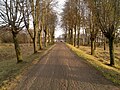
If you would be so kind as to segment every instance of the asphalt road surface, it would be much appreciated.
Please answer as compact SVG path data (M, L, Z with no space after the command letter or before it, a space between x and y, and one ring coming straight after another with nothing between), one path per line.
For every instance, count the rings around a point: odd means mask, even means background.
M69 49L65 44L61 43L57 43L53 49L44 57L34 66L29 70L23 78L18 85L14 90L120 90L120 88L116 86L110 81L104 78L100 72L90 65L89 65L82 60Z

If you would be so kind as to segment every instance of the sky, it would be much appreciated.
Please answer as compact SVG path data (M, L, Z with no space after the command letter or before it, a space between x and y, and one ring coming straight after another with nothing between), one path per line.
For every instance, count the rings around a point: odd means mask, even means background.
M58 23L56 27L55 35L55 39L56 38L63 34L63 31L61 27L60 28L61 24L60 26L61 22L60 23L61 19L60 12L61 14L63 7L64 9L64 5L66 0L55 0L58 2L56 6L55 5L54 10L56 10L56 11L58 15L57 14L58 18ZM32 21L30 24L31 29L33 25L32 26Z
M58 3L57 7L55 7L55 9L58 15L58 23L56 27L55 35L55 39L56 38L63 34L63 31L61 27L60 28L61 21L60 23L61 17L59 14L63 11L61 10L65 7L64 6L66 0L55 0L59 2Z

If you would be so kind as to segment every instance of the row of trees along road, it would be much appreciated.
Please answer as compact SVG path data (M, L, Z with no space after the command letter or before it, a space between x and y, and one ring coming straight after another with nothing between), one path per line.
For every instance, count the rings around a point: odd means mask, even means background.
M85 36L85 38L89 45L90 41L91 43L91 55L94 55L96 47L96 42L100 42L103 41L104 43L104 50L105 48L106 40L107 40L109 44L110 60L110 64L111 66L115 64L114 61L114 40L115 42L117 35L119 38L119 34L120 20L120 0L68 0L65 5L65 8L63 9L62 18L62 23L63 21L62 27L64 28L65 34L65 40L69 43L75 46L79 47L80 45L80 36L82 37L83 33ZM84 45L84 42L83 43Z
M1 30L7 31L9 30L12 34L15 48L17 59L17 63L22 62L23 60L20 48L17 37L20 31L25 30L27 30L33 42L34 49L34 53L36 53L38 50L44 48L42 47L43 45L47 46L48 42L51 43L53 43L54 38L54 34L56 22L57 20L57 16L53 9L53 4L54 6L53 0L0 0L0 24L3 29ZM42 42L43 34L45 34L45 44ZM33 28L33 30L29 27L32 26ZM29 23L33 22L32 23L32 24ZM39 48L38 46L39 43Z

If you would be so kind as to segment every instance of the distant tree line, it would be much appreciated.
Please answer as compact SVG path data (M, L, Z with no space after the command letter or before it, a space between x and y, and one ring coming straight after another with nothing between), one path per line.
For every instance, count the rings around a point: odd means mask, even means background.
M81 45L90 45L91 47L91 55L94 55L97 46L102 44L104 45L104 49L106 49L106 41L109 45L110 59L110 64L112 67L115 63L114 57L114 43L116 43L116 44L120 42L120 28L119 30L120 24L120 0L68 0L65 5L65 8L63 9L62 18L62 26L64 29L65 34L64 35L65 41L73 45L78 47Z

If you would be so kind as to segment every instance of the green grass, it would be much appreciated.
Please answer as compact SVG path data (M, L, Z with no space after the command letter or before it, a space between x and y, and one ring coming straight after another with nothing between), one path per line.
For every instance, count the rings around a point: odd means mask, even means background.
M76 48L69 44L67 44L71 50L75 52L79 57L83 58L83 60L85 60L95 67L97 70L101 71L106 78L117 84L120 84L120 70L115 68L116 67L112 67L105 64L99 61L98 58L94 57L94 56L87 54L83 51L77 48Z
M0 61L0 90L5 90L2 88L8 87L11 82L12 81L18 76L21 74L22 74L22 72L26 70L31 66L35 64L39 61L41 57L47 53L49 49L53 48L50 46L42 50L35 54L33 54L33 50L31 49L34 49L30 47L32 46L27 47L29 46L22 45L21 47L22 49L24 61L22 63L16 64L16 60L15 53L13 50L13 47L12 46L8 47L10 46L4 48L3 46L2 48L4 52L1 52L1 55L4 54L2 55L6 54L4 55L10 55L8 54L12 55L13 58L12 58L9 56L9 58L2 58ZM6 52L8 50L9 52ZM10 54L10 50L11 52ZM1 48L0 50L1 51Z

